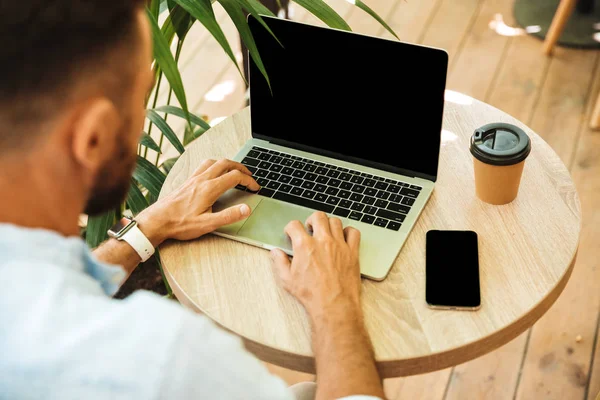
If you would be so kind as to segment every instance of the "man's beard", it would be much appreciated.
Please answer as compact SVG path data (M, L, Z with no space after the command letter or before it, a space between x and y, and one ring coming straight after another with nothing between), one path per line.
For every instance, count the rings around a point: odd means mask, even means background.
M93 188L84 212L91 216L98 215L117 207L125 199L129 189L131 180L131 176L135 166L137 158L135 153L129 154L124 143L118 141L115 157L106 164L98 174Z

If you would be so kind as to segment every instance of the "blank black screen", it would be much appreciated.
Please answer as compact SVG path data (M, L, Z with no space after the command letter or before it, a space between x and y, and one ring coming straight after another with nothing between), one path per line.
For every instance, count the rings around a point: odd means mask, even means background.
M283 45L283 48L257 20L250 16L249 23L270 80L272 91L253 60L249 61L251 114L253 136L262 139L398 173L416 172L415 176L435 180L437 174L447 66L447 53L442 50L361 35L274 18L263 18Z
M429 231L427 235L426 248L426 300L430 305L439 306L470 307L476 307L480 305L480 287L477 236L475 232L467 231Z

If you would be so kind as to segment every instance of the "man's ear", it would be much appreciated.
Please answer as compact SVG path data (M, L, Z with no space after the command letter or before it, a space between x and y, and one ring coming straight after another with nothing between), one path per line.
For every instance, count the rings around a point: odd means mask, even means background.
M88 176L91 180L97 173L113 155L116 150L116 142L121 122L119 114L113 103L109 100L105 98L98 98L86 102L79 111L72 130L72 149L75 161L88 171Z

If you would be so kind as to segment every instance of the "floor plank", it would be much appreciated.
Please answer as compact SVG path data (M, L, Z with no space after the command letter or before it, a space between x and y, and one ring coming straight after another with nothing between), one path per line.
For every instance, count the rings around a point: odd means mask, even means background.
M583 228L580 240L580 256L567 286L555 304L533 327L516 398L525 400L534 398L555 399L583 399L587 385L592 348L596 331L598 311L600 304L600 271L597 267L597 253L592 244L598 239L600 214L597 210L598 190L598 178L588 181L590 168L597 174L600 161L580 157L575 165L583 164L587 170L576 169L573 175L582 200ZM554 148L566 165L570 166L579 132L583 125L583 115L597 61L597 52L568 49L557 49L549 69L548 74L531 126L537 132Z
M384 383L384 388L386 396L389 400L439 400L443 398L447 385L451 369L444 370L425 374L404 378L387 379Z
M441 0L396 0L397 6L386 21L402 41L412 43L416 43L420 41L430 23ZM387 31L382 33L382 37L391 39L394 37Z

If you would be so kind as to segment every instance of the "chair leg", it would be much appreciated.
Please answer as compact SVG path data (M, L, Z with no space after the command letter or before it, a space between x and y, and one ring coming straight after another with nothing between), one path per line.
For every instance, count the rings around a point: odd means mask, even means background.
M561 0L545 39L543 46L543 53L546 55L550 55L568 19L569 18L577 0Z
M596 129L600 128L600 94L599 94L594 107L592 115L590 121L590 128L592 129Z

